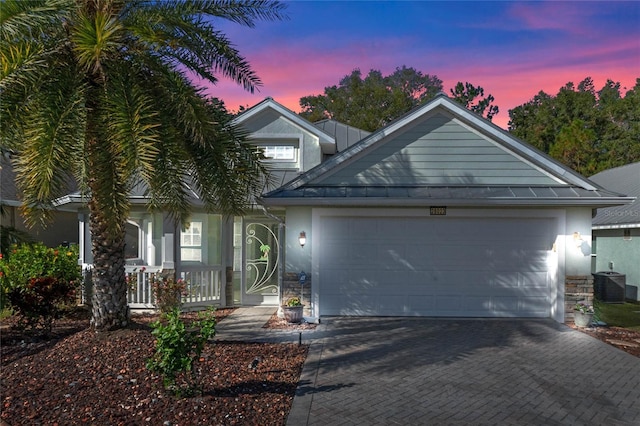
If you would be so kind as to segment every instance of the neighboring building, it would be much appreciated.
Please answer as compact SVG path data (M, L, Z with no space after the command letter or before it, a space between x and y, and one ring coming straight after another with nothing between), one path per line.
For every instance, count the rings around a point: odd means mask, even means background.
M637 198L633 203L619 206L597 209L597 215L593 218L594 254L592 272L613 271L624 274L627 286L627 298L640 300L640 202ZM605 188L636 197L640 197L640 162L637 162L598 173L590 178L595 183Z
M15 183L15 175L10 160L10 154L5 152L0 157L0 203L2 206L2 215L0 215L0 225L17 229L28 233L34 241L40 241L50 247L54 247L64 244L68 244L79 243L77 213L74 208L69 210L61 209L56 212L53 222L44 227L37 225L33 227L28 227L19 211L20 203Z
M263 148L274 176L252 212L241 218L207 213L194 196L192 221L186 229L178 229L166 214L147 211L142 189L132 193L133 206L128 231L128 273L134 278L129 300L132 307L151 307L149 276L163 270L173 270L191 283L186 305L276 305L291 295L303 293L308 316L369 315L499 317L550 317L562 322L575 301L591 297L591 209L630 203L633 199L605 190L441 94L380 130L371 134L327 119L314 125L270 98L241 113L235 121L250 133L252 142ZM82 263L90 267L91 256L87 209L77 193L60 200L60 206L79 212Z

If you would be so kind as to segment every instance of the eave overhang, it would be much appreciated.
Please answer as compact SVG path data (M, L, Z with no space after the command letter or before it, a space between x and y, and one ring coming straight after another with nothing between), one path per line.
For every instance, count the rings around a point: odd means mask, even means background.
M269 206L382 206L409 207L443 205L454 206L566 206L587 206L597 208L631 204L636 199L604 190L586 190L582 188L570 187L489 186L475 187L377 187L373 186L353 187L324 187L304 186L293 190L279 189L267 194L260 199L260 203Z

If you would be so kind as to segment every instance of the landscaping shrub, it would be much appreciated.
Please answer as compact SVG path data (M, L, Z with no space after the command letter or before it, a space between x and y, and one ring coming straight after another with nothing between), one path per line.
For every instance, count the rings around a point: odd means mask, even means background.
M47 277L39 277L30 279L29 284L25 287L19 286L10 290L8 294L8 299L13 309L14 313L19 316L23 327L31 329L42 328L48 332L52 332L53 321L62 316L63 306L72 303L75 299L75 292L76 286L74 283L57 279L48 275Z
M147 360L147 368L162 375L164 387L178 396L185 394L191 395L198 390L198 373L195 367L207 341L215 335L216 320L212 309L199 313L198 320L192 322L188 327L180 317L180 310L176 308L163 316L163 321L159 320L151 324L152 334L156 339L156 346L154 356ZM182 388L176 384L179 376L183 376L187 383L187 388Z
M182 296L186 294L187 283L182 279L175 280L172 276L164 277L153 276L151 283L154 299L154 303L156 307L163 316L167 314L175 309L179 309L182 305Z
M15 245L5 256L0 255L0 285L3 300L8 301L15 313L20 316L24 325L31 327L37 327L41 326L50 331L54 319L58 317L63 306L73 302L75 298L75 294L81 283L81 269L78 263L78 246L50 248L41 243Z

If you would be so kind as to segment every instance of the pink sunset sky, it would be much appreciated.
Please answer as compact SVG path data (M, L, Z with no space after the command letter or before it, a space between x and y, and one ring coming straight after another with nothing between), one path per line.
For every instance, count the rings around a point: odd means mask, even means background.
M554 96L568 82L577 83L590 76L599 91L608 79L621 83L621 95L634 86L640 75L640 2L553 1L288 1L286 10L289 20L274 22L258 22L255 28L240 27L236 24L216 21L217 28L224 32L257 72L264 84L252 95L222 76L216 86L208 88L207 93L222 99L230 111L237 111L240 106L252 106L269 96L294 111L300 112L299 99L304 96L323 94L325 87L338 84L341 78L359 68L365 76L372 68L387 75L403 65L442 79L445 94L460 81L483 87L486 95L492 94L501 111L492 121L506 130L509 119L508 111L531 100L540 90Z

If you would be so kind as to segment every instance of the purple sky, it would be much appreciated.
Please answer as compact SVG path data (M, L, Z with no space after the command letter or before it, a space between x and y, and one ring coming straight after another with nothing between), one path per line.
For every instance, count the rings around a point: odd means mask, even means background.
M494 123L506 129L509 110L530 100L541 90L554 96L569 80L577 84L586 77L592 77L598 91L608 79L622 83L622 94L635 85L636 78L640 77L640 2L565 1L287 1L289 21L260 22L252 29L221 21L216 24L248 60L263 82L263 86L253 96L224 78L207 92L222 99L230 110L235 111L240 105L252 106L269 96L298 113L300 97L322 94L326 86L338 85L340 79L358 67L365 76L372 69L380 70L385 76L404 65L441 78L446 94L459 80L485 88L485 94L492 94L501 112L493 119Z

